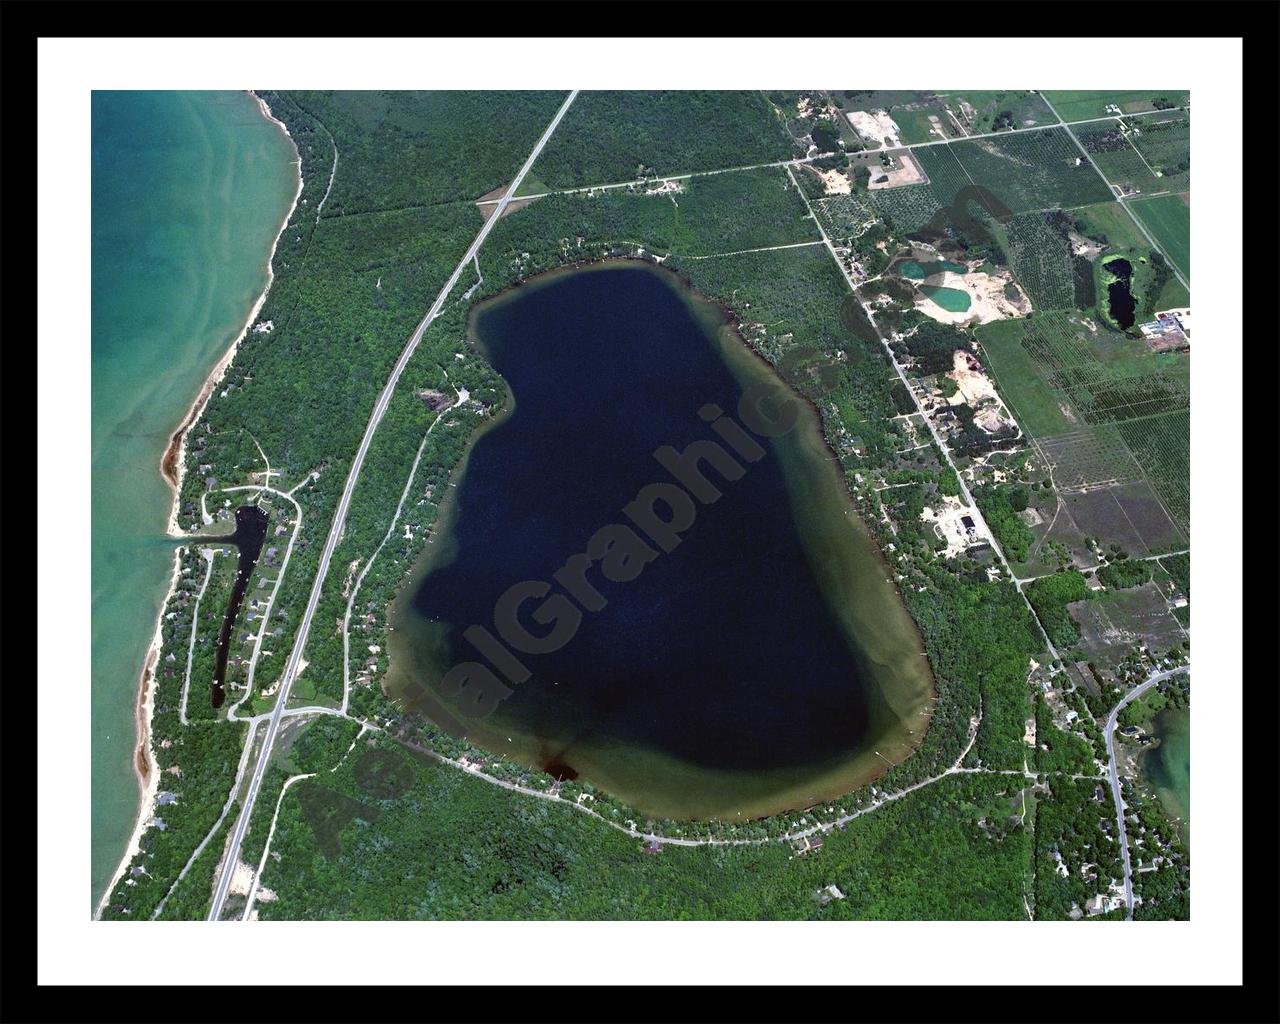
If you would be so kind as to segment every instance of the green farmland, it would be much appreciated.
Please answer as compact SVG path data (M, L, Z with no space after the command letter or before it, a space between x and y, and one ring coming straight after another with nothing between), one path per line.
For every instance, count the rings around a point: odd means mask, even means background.
M1117 105L1124 114L1157 110L1156 100L1175 107L1189 106L1189 93L1184 90L1164 90L1126 91L1104 90L1070 90L1062 91L1044 90L1041 94L1054 108L1063 120L1067 122L1106 117L1112 112L1105 109L1110 105Z
M1165 251L1171 262L1190 280L1190 194L1177 194L1138 201L1131 204L1131 208Z
M1014 214L1037 210L1074 207L1103 202L1111 198L1110 188L1092 166L1081 160L1079 150L1063 129L1057 128L1014 133L991 138L967 140L940 146L924 147L914 151L928 174L937 198L949 206L965 188L980 183Z
M1130 138L1136 150L1159 177L1164 188L1169 191L1186 191L1190 185L1190 115L1185 113L1174 113L1127 120L1131 129Z

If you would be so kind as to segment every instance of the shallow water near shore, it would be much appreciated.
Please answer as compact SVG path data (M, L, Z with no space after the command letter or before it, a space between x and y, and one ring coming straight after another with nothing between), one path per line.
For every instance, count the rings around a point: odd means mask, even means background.
M635 579L610 582L594 569L588 576L608 605L587 613L563 649L523 658L533 674L470 732L473 740L502 757L599 786L647 814L677 818L756 817L838 796L876 777L919 744L934 687L918 634L871 536L860 522L810 406L801 402L800 421L733 480L705 471L723 497L702 506L677 547L652 559ZM439 532L392 611L390 692L403 695L416 682L432 688L452 665L478 656L461 633L475 623L494 631L496 598L522 579L546 581L604 525L629 522L622 510L644 486L673 480L652 452L718 437L698 414L710 402L737 418L738 398L751 385L778 382L771 368L750 351L717 311L666 272L635 264L617 263L547 275L484 304L472 319L473 337L512 389L515 406L475 441ZM531 600L521 616L528 626L539 602Z
M1161 741L1155 750L1142 753L1140 768L1149 778L1166 813L1176 826L1186 844L1190 846L1190 712L1186 709L1168 709L1157 715L1147 730Z
M240 332L267 279L267 258L296 190L295 149L278 127L265 120L253 96L237 92L94 92L92 106L92 668L92 843L91 898L95 904L121 858L132 830L139 796L133 761L136 742L135 715L139 678L172 570L175 544L165 536L172 496L158 469L164 450L211 370Z

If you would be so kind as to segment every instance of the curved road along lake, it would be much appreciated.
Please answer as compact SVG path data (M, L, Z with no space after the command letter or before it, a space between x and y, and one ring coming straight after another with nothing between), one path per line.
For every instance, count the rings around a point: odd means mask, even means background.
M473 337L512 392L504 416L477 438L441 518L440 531L392 611L390 691L405 696L424 684L435 694L449 669L466 661L491 666L472 641L474 625L504 637L498 599L515 583L547 583L543 598L522 603L516 618L535 637L578 620L567 641L546 652L516 654L529 673L468 735L495 754L560 775L590 781L648 814L681 818L756 817L834 797L866 783L914 750L927 726L933 682L918 634L874 542L854 512L842 472L820 434L817 415L748 349L717 308L700 299L669 272L632 262L545 274L482 305L471 318ZM634 560L608 580L597 563L585 575L603 608L579 582L571 590L555 574L606 525L636 526L623 511L647 485L694 480L668 469L653 453L711 440L733 451L700 413L712 404L737 423L743 391L764 385L776 391L763 408L773 416L788 396L800 419L780 437L749 434L762 446L755 460L737 456L737 479L701 462L700 473L722 496L698 504L670 552L646 534Z

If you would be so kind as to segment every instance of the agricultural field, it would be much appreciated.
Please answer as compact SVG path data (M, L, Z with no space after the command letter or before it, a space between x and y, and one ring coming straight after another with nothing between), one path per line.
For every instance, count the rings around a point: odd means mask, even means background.
M1113 105L1118 106L1121 112L1127 114L1138 113L1170 107L1183 107L1189 105L1189 93L1184 90L1155 90L1133 91L1097 90L1043 90L1042 95L1064 121L1070 122L1105 117L1115 113L1107 108Z
M1086 423L1095 424L1126 421L1189 407L1189 361L1175 356L1175 362L1148 373L1132 376L1121 376L1109 367L1094 365L1079 365L1066 367L1050 374L1050 386L1067 396L1073 407Z
M1006 402L1034 443L1079 534L1119 541L1129 550L1143 554L1184 546L1188 538L1188 439L1185 432L1189 403L1189 358L1179 354L1153 354L1140 342L1107 330L1083 314L1053 311L1036 313L1030 319L996 322L974 331Z
M1128 120L1130 139L1138 152L1160 179L1166 190L1177 192L1186 191L1190 186L1190 115L1186 112Z
M1190 280L1190 193L1183 193L1141 200L1131 203L1130 207L1164 250L1173 264Z
M1145 161L1132 144L1124 122L1119 119L1078 126L1074 129L1075 135L1109 183L1117 188L1124 196L1168 191L1168 186Z
M1004 400L1024 430L1035 437L1064 434L1073 429L1074 418L1068 418L1069 409L1054 393L1039 371L1032 346L1023 342L1030 332L1026 320L1006 320L984 325L976 329L975 334L982 347L985 364L991 369Z
M1072 258L1068 241L1064 233L1047 213L1033 212L1016 216L1004 226L1010 268L1030 299L1034 310L1058 310L1073 309L1075 294Z
M1185 547L1188 538L1163 507L1149 481L1139 479L1111 484L1095 489L1063 492L1064 510L1082 535L1118 544L1127 551L1142 557L1164 551Z
M683 91L651 92L627 91L582 91L522 184L520 195L534 194L549 190L628 181L642 177L683 174L786 160L793 155L788 135L764 96L757 92Z
M1071 211L1072 215L1082 225L1083 233L1102 242L1109 247L1118 250L1143 248L1147 244L1138 227L1120 203L1112 201L1088 206Z
M843 94L846 111L885 109L899 127L899 138L903 143L910 144L1003 131L1012 131L1051 124L1056 120L1039 95L1027 90L998 91L970 90L942 93L922 91L868 90Z
M1015 133L1007 137L993 137L920 148L914 152L920 159L941 202L950 206L958 192L967 185L979 184L987 189L1012 213L1067 208L1102 202L1111 198L1110 189L1094 169L1082 159L1078 149L1062 128Z
M1064 492L1086 492L1142 479L1142 470L1115 427L1107 425L1088 430L1082 430L1038 439L1037 445L1059 489Z
M1189 457L1189 439L1190 417L1189 410L1184 410L1152 418L1118 424L1121 433L1130 449L1145 469L1149 480L1184 533L1189 537L1190 532Z
M907 233L918 230L930 221L942 207L931 185L922 184L891 189L868 190L864 198L869 209L893 230L899 233Z
M1081 636L1079 643L1089 661L1104 666L1110 666L1123 659L1135 646L1145 643L1150 649L1163 652L1181 643L1185 633L1170 611L1167 599L1155 583L1146 583L1139 587L1102 594L1068 606L1069 612L1078 625Z
M913 154L927 176L934 199L942 206L950 207L954 204L955 198L962 190L973 187L974 183L958 158L955 144L918 147Z
M836 238L845 238L859 233L869 221L878 221L899 236L915 232L929 223L942 208L929 184L919 184L889 189L857 190L850 195L827 196L815 201L815 210L822 219L830 234Z

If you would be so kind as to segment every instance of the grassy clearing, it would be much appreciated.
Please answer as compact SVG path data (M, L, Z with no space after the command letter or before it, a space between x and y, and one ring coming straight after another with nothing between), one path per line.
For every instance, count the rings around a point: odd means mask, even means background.
M1008 320L990 323L976 329L975 334L981 344L986 357L985 362L994 375L1001 394L1024 430L1035 437L1052 436L1069 432L1075 427L1063 412L1064 400L1053 392L1042 375L1036 362L1022 342L1026 331L1026 320Z
M953 109L960 108L963 117L962 104L968 104L974 111L973 118L965 118L967 131L971 134L980 134L1009 129L1018 130L1053 124L1056 120L1040 95L1029 90L964 90L944 95Z
M1089 206L1072 211L1073 215L1084 223L1086 228L1085 234L1100 240L1105 239L1107 245L1117 249L1140 248L1147 244L1138 227L1120 203L1112 201Z
M1157 109L1156 101L1177 106L1189 105L1189 93L1184 90L1150 90L1128 91L1106 90L1044 90L1042 94L1065 121L1105 117L1115 112L1106 109L1111 105L1117 105L1123 113L1137 113Z
M1173 264L1190 280L1190 205L1189 196L1176 194L1167 196L1141 200L1131 204L1131 208L1164 250Z

